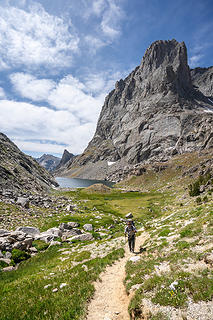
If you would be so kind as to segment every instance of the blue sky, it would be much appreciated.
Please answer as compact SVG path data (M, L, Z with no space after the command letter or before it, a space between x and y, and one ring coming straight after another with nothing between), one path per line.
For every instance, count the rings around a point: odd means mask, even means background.
M116 81L127 76L140 62L146 50L153 41L174 39L185 42L188 50L188 61L191 68L213 66L213 50L213 1L206 0L88 0L1 0L0 7L0 130L16 143L21 150L30 155L37 156L48 153L60 156L65 148L75 154L81 153L93 136L97 122L105 97L114 87Z

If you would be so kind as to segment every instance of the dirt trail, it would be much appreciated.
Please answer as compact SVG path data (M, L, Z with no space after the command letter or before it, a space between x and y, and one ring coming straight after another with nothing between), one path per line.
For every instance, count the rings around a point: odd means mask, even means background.
M131 256L135 256L135 254L129 252L128 246L126 243L125 248L125 256L111 266L108 266L104 272L100 276L101 281L97 281L95 284L95 294L88 307L88 311L87 315L86 320L129 320L128 307L130 301L130 297L126 293L123 283L125 276L125 266L128 260ZM136 246L135 251L139 253L139 246L143 244L146 238L146 234L142 234L136 238Z

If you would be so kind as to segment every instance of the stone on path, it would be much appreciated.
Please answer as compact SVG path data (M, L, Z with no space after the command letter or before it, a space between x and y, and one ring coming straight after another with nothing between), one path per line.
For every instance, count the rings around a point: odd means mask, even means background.
M130 258L129 257L129 261L134 262L136 262L140 260L140 257L138 256L134 256Z

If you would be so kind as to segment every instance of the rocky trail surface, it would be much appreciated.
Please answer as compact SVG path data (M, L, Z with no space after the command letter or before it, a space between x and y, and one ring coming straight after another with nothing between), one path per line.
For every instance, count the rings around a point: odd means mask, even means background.
M121 259L111 266L107 267L100 277L100 280L95 283L95 294L88 307L88 311L86 320L126 320L130 319L128 311L128 306L132 295L127 296L123 282L125 275L125 266L127 262L131 257L135 257L139 256L139 254L129 253L128 243L126 243L125 248L125 256ZM146 235L142 234L136 238L136 247L135 252L139 253L139 247L143 244L146 239Z

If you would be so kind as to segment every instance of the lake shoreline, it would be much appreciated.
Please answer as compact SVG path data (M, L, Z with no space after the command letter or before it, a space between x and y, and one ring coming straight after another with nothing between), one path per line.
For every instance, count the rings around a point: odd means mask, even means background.
M73 188L71 189L83 188L88 187L94 184L101 183L109 187L112 187L115 183L110 181L102 180L95 180L85 179L75 178L59 177L55 177L55 179L59 185L59 188Z

